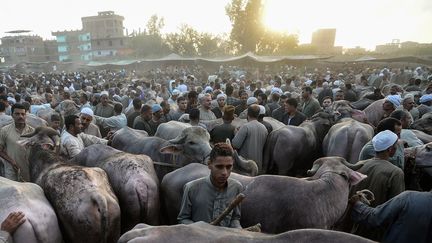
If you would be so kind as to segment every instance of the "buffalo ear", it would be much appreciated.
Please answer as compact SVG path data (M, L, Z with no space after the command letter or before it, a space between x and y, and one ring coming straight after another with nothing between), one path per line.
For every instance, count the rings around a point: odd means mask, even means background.
M367 175L365 175L359 172L355 171L351 171L349 174L349 181L350 185L355 185L357 184L366 178L367 178Z
M167 145L169 146L162 147L160 150L161 153L166 154L178 154L182 152L183 150L181 145Z

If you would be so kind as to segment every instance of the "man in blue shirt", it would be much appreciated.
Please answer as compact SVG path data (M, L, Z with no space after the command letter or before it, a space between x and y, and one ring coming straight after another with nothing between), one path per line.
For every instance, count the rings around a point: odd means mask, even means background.
M432 206L432 192L405 191L385 203L374 208L370 207L359 201L353 201L352 218L355 222L371 227L387 228L386 232L381 242L390 242L394 243L399 242L405 242L409 243L414 242L418 243L425 242L432 242Z

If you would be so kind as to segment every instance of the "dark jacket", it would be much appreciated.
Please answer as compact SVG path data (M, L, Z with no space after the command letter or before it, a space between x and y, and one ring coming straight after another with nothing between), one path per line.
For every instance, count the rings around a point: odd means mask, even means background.
M222 114L223 116L221 109L218 107L216 107L211 110L214 114L215 114L216 118L222 118Z
M301 124L301 123L307 119L306 115L298 111L297 111L295 115L289 120L289 116L288 113L285 113L283 116L282 122L287 125L297 126ZM287 122L289 121L289 123Z
M234 130L235 132L235 127L230 123L228 123L224 122L224 124L216 125L218 126L214 127L212 131L210 132L211 140L213 143L226 142L226 139L229 138L231 142L235 135Z

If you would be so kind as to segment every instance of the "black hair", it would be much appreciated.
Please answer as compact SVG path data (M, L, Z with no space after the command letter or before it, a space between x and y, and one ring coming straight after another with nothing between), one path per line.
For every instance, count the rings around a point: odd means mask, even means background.
M298 104L298 101L294 98L290 98L286 100L286 104L290 105L296 108L297 108Z
M401 120L406 117L410 115L409 114L407 111L401 110L396 110L392 112L389 117L394 118L398 120Z
M64 124L67 131L70 127L71 126L75 126L75 120L80 117L74 115L69 115L64 118Z
M401 126L401 124L400 120L390 117L388 118L386 118L380 121L376 129L376 134L382 131L389 130L393 132L397 132L395 131L395 127L396 125Z
M148 112L150 109L151 111L151 106L150 106L146 104L141 107L141 111L139 112L143 113Z
M141 99L137 98L134 98L132 103L135 110L136 109L140 109L142 107L142 103Z
M184 101L186 100L186 98L182 96L180 97L179 97L176 99L177 103L181 103L179 102Z
M231 85L226 85L225 91L227 96L231 96L234 90L233 86Z
M192 108L189 113L189 119L192 120L198 120L200 116L200 112L199 109L195 108Z
M189 92L187 96L189 98L187 99L197 98L198 97L198 93L197 92L192 90L192 91Z
M234 156L232 147L229 144L225 143L216 143L210 153L209 158L210 163L214 161L218 156L228 156L232 157Z
M308 86L307 86L302 89L310 94L312 94L312 88Z
M0 112L5 112L6 107L4 103L2 102L0 102Z
M19 103L15 103L11 108L11 114L13 114L15 109L22 109L27 110L25 106L24 105Z
M115 103L114 108L114 112L118 114L120 114L121 113L123 108L122 104L118 103Z

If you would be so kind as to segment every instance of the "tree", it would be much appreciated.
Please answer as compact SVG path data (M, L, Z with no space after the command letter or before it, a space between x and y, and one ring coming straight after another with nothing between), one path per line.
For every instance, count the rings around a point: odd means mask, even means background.
M232 29L230 35L230 40L234 54L241 54L249 51L260 54L285 54L294 49L298 43L298 36L285 33L272 32L266 29L263 23L263 12L264 8L261 0L232 0L231 3L226 6L226 12L232 24Z
M261 39L264 34L264 30L262 22L263 8L261 0L232 0L232 2L226 6L226 13L230 19L232 24L232 28L230 38L236 48L238 53L243 53L251 51L256 53L257 46Z
M169 53L169 49L161 35L161 30L164 26L164 19L160 18L156 15L152 15L147 24L147 30L142 33L136 34L130 38L128 42L130 48L134 50L135 54L135 57L139 57L156 56L160 57L161 56Z
M165 41L171 50L171 51L180 55L189 56L194 56L198 55L198 44L199 36L198 32L190 26L185 24L181 24L179 33L171 33L166 35Z
M146 27L147 27L148 34L151 35L161 36L161 29L165 26L164 19L163 17L160 18L156 15L152 15L147 23Z

